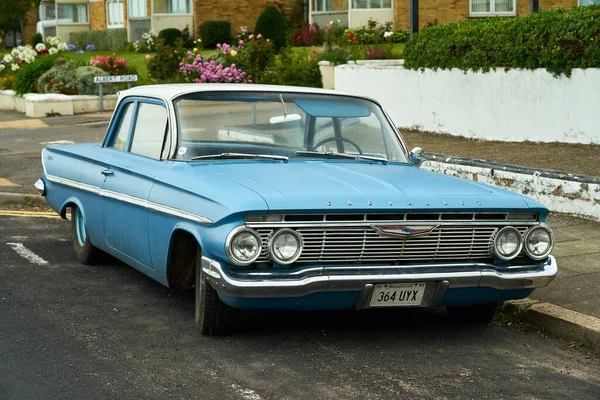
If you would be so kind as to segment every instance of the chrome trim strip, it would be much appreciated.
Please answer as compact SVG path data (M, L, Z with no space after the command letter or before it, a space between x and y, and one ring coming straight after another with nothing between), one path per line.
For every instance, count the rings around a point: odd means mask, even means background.
M113 191L101 189L96 186L86 184L68 179L46 174L48 181L70 187L89 192L100 196L113 199L146 208L147 209L182 218L203 224L211 224L214 222L208 218L184 211L179 209L156 203L136 197L122 194Z
M350 227L370 227L376 222L376 225L385 225L396 224L399 226L409 224L419 226L423 225L430 226L435 222L436 227L443 226L480 226L485 225L489 226L521 225L533 226L541 224L536 221L517 221L495 220L453 220L448 220L444 221L436 220L380 220L382 221L359 221L337 222L256 222L246 223L246 227L255 229L268 228L278 229L283 228L311 228Z
M545 286L557 276L557 261L551 256L544 262L530 266L534 271L520 272L494 271L492 264L478 263L428 264L414 265L405 268L381 265L378 270L358 267L312 267L292 274L284 271L238 272L231 270L225 271L219 262L203 256L201 262L203 270L212 286L222 293L233 297L256 298L300 297L315 293L341 291L364 291L368 284L392 282L442 282L439 290L453 288L486 287L502 290L537 288ZM529 266L515 266L517 268Z

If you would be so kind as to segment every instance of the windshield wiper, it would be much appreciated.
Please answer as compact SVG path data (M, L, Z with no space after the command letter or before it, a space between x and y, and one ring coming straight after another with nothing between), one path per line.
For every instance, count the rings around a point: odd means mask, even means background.
M280 160L285 162L289 162L289 158L285 156L273 155L258 154L236 153L221 153L217 154L213 154L193 157L189 161L193 161L205 159L222 159L226 158L237 159L267 159Z
M305 151L297 151L295 155L305 155L330 157L334 157L354 159L362 159L372 161L383 162L381 163L387 164L388 160L384 158L375 156L358 155L342 153L332 152L327 152Z

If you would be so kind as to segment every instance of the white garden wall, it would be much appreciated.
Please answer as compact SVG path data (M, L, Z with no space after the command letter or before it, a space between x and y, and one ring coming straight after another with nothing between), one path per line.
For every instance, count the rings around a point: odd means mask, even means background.
M335 70L335 89L363 94L375 98L383 104L398 127L444 133L488 140L558 142L593 144L600 144L600 69L574 69L570 78L563 76L556 78L545 70L493 70L487 73L452 70L431 70L417 71L404 69L399 62L394 63L373 61L337 66Z

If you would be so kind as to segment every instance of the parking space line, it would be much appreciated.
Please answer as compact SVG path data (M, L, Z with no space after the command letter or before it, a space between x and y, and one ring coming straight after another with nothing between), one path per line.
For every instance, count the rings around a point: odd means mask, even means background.
M55 219L59 219L62 217L55 212L28 211L6 210L0 210L0 216L19 217L27 217L42 218Z
M46 128L49 126L39 119L27 119L25 120L18 120L6 121L0 122L0 129L33 129Z
M5 243L9 246L19 255L29 261L30 263L35 264L42 266L49 265L48 261L45 260L37 255L27 248L21 243Z
M4 187L13 186L19 186L19 185L14 183L6 178L4 178L0 177L0 186L6 186Z

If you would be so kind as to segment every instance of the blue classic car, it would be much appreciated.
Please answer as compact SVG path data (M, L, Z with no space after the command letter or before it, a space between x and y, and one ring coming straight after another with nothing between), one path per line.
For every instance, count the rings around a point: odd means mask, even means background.
M419 169L422 150L410 151L383 108L371 98L333 91L279 86L207 84L141 86L122 92L103 142L49 147L42 151L43 175L36 185L50 204L65 219L70 208L75 254L82 263L94 263L105 251L164 285L195 289L195 319L203 335L230 333L237 327L240 309L361 309L388 307L446 307L450 317L463 322L490 322L500 301L527 297L535 288L545 286L557 275L557 264L552 256L553 232L544 222L549 210L533 200L497 188Z

